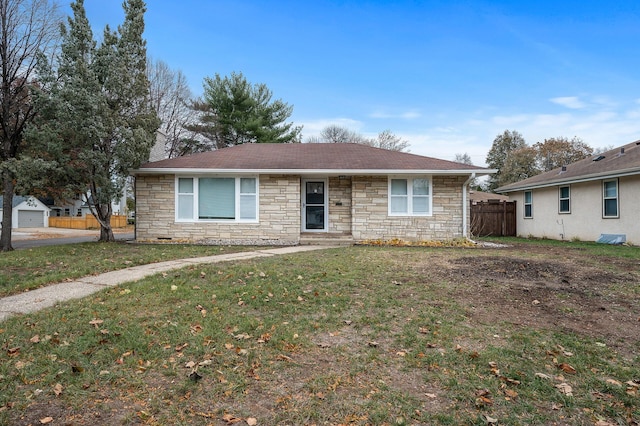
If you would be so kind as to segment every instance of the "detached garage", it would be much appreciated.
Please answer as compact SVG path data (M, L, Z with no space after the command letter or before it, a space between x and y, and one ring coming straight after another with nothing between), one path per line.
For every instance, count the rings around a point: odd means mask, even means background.
M48 227L48 221L50 209L46 205L36 198L31 196L24 197L22 196L14 196L12 204L12 228L25 228ZM2 214L2 207L3 197L0 195L0 218Z

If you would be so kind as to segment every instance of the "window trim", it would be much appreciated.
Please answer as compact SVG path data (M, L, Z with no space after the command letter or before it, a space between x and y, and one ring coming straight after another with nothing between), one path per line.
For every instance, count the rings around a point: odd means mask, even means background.
M395 217L429 217L433 216L433 188L431 176L417 176L413 177L401 176L388 176L388 195L387 199L388 211L388 216ZM392 195L392 180L405 180L407 183L407 194L402 196L407 198L407 212L405 213L392 212L392 197L399 197L402 195ZM413 185L414 181L419 179L427 180L428 184L428 195L419 194L415 195L413 193ZM413 205L414 197L427 198L427 207L428 211L424 213L413 213Z
M175 175L175 199L174 204L175 222L184 223L259 223L259 199L259 176L255 175L235 175L231 176L225 175L205 175L201 176L185 175ZM234 204L234 219L203 219L199 218L199 178L233 178L235 181ZM240 198L244 195L255 195L255 218L251 219L242 219L240 216L241 211ZM180 196L191 195L192 209L193 217L189 218L179 218ZM241 193L241 179L255 179L255 193ZM179 193L179 183L180 179L191 179L193 183L193 193Z
M619 181L617 178L615 179L602 180L602 219L615 219L620 217L620 213L619 190ZM614 199L616 203L616 215L606 215L606 201ZM605 187L606 183L609 183L614 181L615 185L616 193L615 197L606 197L605 192Z
M558 213L561 214L570 214L571 212L571 189L570 185L563 185L558 187ZM567 187L568 193L567 197L562 197L562 189ZM563 200L567 202L567 210L562 210L562 204Z
M533 217L533 191L529 190L523 192L523 218L526 219L532 219ZM530 200L527 204L527 193L531 194L530 195ZM529 206L529 213L527 216L527 206Z

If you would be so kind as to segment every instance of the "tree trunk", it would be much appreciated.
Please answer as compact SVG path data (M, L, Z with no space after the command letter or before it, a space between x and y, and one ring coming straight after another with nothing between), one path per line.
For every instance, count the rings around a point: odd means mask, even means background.
M14 190L14 184L9 171L5 170L2 174L3 192L3 212L1 221L0 248L1 251L10 251L14 249L11 244L12 222L12 213Z
M99 222L101 227L100 232L100 237L98 241L103 242L114 242L115 238L111 226L111 218L112 212L111 205L110 204L106 205L97 205L96 208L98 222Z

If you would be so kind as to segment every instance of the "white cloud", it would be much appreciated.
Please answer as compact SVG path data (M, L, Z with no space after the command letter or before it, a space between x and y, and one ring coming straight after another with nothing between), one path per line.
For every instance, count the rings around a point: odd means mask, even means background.
M580 98L573 96L568 97L559 97L551 98L550 101L559 105L572 109L581 109L586 107L586 104L579 99Z
M382 111L375 111L369 115L371 118L382 119L393 119L412 120L417 119L421 117L421 113L416 110L408 110L408 111L396 113L390 113Z

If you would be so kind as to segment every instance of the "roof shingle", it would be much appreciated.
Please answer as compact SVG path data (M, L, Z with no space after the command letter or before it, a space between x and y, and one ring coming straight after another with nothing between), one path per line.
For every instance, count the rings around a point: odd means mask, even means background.
M589 179L600 179L618 176L622 174L640 174L640 140L622 146L567 165L563 171L561 167L524 180L497 188L495 192L510 192L538 187L554 185Z
M295 144L244 144L218 150L144 164L135 172L140 173L147 171L165 169L279 170L334 170L338 171L377 170L401 170L460 171L464 173L472 171L491 171L485 168L402 152L391 151L359 144L337 143L299 143Z

